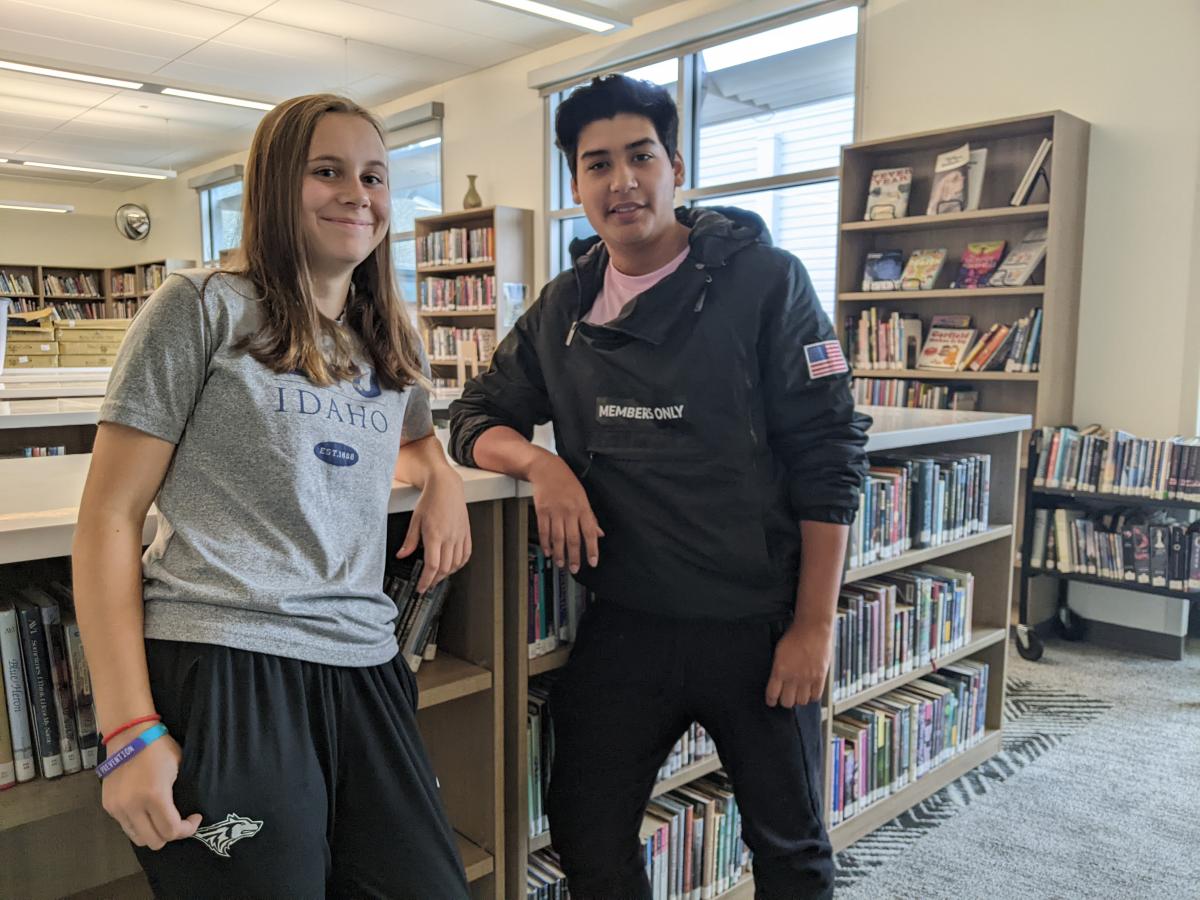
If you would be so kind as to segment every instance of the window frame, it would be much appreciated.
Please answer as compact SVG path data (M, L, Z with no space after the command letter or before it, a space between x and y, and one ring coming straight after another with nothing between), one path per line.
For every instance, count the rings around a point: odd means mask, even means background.
M214 218L211 199L214 191L232 184L242 185L242 192L244 197L244 173L232 177L223 179L197 188L198 205L200 216L201 244L201 266L207 268L220 266L220 251L216 250L210 259L208 253L215 248Z
M861 140L866 15L863 4L851 1L844 3L824 4L709 36L701 40L627 61L605 71L626 72L674 58L678 66L675 97L679 115L679 151L684 161L685 179L676 196L678 203L690 207L703 200L840 180L840 166L791 171L772 176L697 187L698 103L697 78L699 54L706 49L848 8L856 8L854 107L851 141ZM599 73L590 72L570 80L543 88L545 145L548 151L545 185L545 264L544 281L548 281L566 268L561 259L561 223L584 217L583 206L569 205L569 186L564 181L561 154L554 145L554 116L558 105L569 91Z

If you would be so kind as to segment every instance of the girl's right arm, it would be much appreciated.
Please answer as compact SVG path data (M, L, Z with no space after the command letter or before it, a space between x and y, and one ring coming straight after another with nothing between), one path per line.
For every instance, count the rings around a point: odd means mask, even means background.
M91 675L98 718L102 735L129 721L155 712L149 681L143 632L144 618L142 587L142 535L146 514L163 481L174 452L174 444L132 428L107 422L100 424L79 511L73 546L73 577L76 612ZM172 791L182 752L171 735L163 736L103 780L103 806L136 845L158 850L168 841L190 837L200 823L198 813L183 819L173 803ZM109 756L155 723L146 723L123 732L105 744Z

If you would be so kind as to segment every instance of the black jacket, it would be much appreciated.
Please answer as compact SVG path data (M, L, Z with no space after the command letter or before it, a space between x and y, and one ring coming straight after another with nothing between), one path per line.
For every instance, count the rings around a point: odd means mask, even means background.
M487 428L504 424L529 437L535 424L553 420L557 452L579 477L606 537L601 539L599 566L582 568L578 578L601 597L634 608L671 616L732 619L780 617L794 608L802 519L850 524L866 468L865 433L871 419L854 411L848 373L810 379L804 346L836 338L802 265L793 255L773 247L761 218L740 209L676 209L676 217L691 228L689 256L677 270L634 300L606 327L581 322L597 297L609 260L598 237L584 243L572 270L555 277L499 346L489 370L466 385L462 398L451 405L451 454L462 464L473 465L473 442Z

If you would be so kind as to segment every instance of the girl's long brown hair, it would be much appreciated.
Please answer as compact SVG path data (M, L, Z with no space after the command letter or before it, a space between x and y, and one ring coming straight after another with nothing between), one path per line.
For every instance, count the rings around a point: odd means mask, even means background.
M318 309L311 290L310 272L301 221L302 183L312 136L320 117L330 113L355 114L371 124L384 140L381 125L369 111L348 99L330 93L295 97L274 107L259 124L250 149L244 181L243 226L239 262L227 271L247 277L262 296L263 322L259 330L234 345L278 373L300 370L315 384L326 385L358 377L349 340ZM420 341L406 313L394 279L389 235L385 235L373 252L355 268L343 321L359 336L383 387L399 389L427 381L421 370ZM331 352L322 353L321 336L331 339Z

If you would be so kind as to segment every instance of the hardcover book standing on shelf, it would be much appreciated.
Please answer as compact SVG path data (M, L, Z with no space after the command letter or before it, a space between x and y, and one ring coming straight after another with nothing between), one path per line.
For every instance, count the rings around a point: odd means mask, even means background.
M911 188L913 173L910 167L890 169L882 169L872 172L864 219L869 220L894 219L904 218L907 213L908 200Z
M927 210L927 215L937 215L963 211L966 207L968 192L968 175L971 152L969 145L965 144L955 150L939 154L934 167L933 180Z

